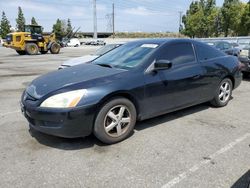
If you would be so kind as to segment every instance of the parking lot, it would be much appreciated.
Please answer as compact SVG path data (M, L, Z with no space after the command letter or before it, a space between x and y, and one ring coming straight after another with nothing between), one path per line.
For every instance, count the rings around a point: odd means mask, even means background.
M102 144L93 136L75 139L63 139L36 132L29 132L28 123L20 112L19 101L23 90L34 78L51 71L56 70L63 61L93 52L98 47L63 48L58 56L50 54L33 56L19 56L13 50L0 47L0 144L0 177L1 187L178 187L182 188L205 187L222 187L245 188L250 180L250 125L249 121L250 103L250 79L245 78L239 88L234 91L232 100L226 108L213 108L207 103L141 122L137 123L133 135L125 141L111 146Z

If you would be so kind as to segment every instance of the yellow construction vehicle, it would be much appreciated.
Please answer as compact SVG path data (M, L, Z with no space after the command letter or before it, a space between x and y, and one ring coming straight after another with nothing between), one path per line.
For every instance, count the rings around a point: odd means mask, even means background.
M43 35L42 32L42 27L37 25L25 25L25 32L17 32L11 33L7 35L6 40L3 45L5 47L14 49L20 55L26 55L24 54L32 55L36 55L40 52L41 54L45 54L49 51L53 54L58 54L60 51L60 45L56 42L56 38L54 33L53 33L49 35Z

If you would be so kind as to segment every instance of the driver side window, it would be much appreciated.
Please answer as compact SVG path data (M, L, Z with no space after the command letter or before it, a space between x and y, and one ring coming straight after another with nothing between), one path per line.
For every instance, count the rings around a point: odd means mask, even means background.
M173 63L173 65L188 63L196 61L195 60L195 56L193 48L191 43L179 43L175 44L167 45L164 49L163 48L157 58L157 60L167 60Z

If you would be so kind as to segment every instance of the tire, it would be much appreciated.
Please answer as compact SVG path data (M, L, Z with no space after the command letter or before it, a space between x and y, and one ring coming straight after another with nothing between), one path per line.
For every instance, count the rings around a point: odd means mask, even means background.
M98 139L104 143L109 144L113 144L121 141L127 138L132 132L134 128L136 122L137 116L136 110L134 105L132 102L125 98L113 98L102 106L96 118L94 128L94 134ZM118 114L120 113L121 115Z
M73 47L79 47L79 45L77 44Z
M212 105L216 107L223 107L227 105L231 98L232 94L233 85L231 80L228 78L223 79L220 83L219 86L216 91L216 93L214 98L211 102Z
M20 55L26 55L26 51L20 50L16 50L16 52Z
M27 43L25 49L28 55L37 55L39 50L38 47L35 43Z
M60 51L60 45L59 44L54 42L54 44L53 42L50 48L51 55L52 54L58 54Z

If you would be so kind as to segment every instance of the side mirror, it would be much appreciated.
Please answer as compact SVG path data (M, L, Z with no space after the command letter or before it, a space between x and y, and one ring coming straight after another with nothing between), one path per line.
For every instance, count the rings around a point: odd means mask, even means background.
M160 70L166 70L171 68L172 66L172 62L171 62L168 60L159 60L155 62L154 65L154 70L157 70L155 71Z

